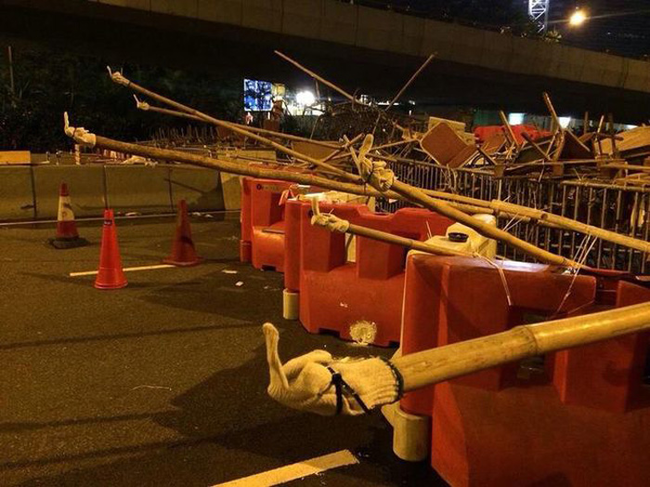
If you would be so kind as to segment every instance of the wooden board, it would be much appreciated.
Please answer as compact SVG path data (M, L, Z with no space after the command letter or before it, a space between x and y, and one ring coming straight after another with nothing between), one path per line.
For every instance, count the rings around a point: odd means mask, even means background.
M31 155L30 151L0 151L0 165L26 164L31 164Z
M445 123L440 123L427 132L420 141L421 148L436 161L442 165L448 165L457 156L462 152L467 150L468 145L458 135L450 126Z

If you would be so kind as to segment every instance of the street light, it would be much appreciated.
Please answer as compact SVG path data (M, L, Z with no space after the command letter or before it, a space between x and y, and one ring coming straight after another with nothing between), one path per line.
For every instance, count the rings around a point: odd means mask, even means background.
M298 105L307 107L313 105L316 101L313 93L307 90L305 90L297 93L296 97L296 101Z
M577 9L570 17L569 20L569 24L574 27L577 27L581 25L586 21L587 17L585 11L581 9Z

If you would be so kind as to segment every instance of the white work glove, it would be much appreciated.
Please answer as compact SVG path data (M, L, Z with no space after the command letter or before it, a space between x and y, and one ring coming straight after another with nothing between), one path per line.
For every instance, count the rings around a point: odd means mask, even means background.
M358 415L377 407L397 401L401 397L402 381L398 371L387 361L377 358L358 360L334 360L329 352L322 350L316 350L293 359L282 366L278 352L279 333L272 324L267 323L262 326L265 335L270 376L270 383L267 391L272 398L284 405L295 409L313 412L322 415L333 415L337 414ZM340 387L336 386L334 377L340 375L342 380Z

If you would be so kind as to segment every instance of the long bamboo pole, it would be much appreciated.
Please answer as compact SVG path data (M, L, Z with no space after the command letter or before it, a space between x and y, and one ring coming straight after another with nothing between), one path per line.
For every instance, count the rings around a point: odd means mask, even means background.
M399 181L395 181L391 187L392 190L412 201L414 201L426 208L436 212L472 228L485 237L494 239L505 243L543 262L567 267L569 266L579 268L584 266L572 260L547 251L516 237L505 231L476 219L464 212L445 203L440 200L436 200L427 195L419 189L405 184Z
M470 215L440 200L433 199L420 189L394 179L390 189L409 200L417 203L426 208L449 218L477 231L482 236L503 242L543 262L567 267L582 268L582 265L572 260L547 251L516 237L505 231L474 218ZM362 166L360 158L352 147L350 152L358 168Z
M402 374L404 381L404 390L409 391L500 365L547 353L605 340L650 329L650 302L597 313L530 325L519 326L505 332L440 347L402 356L391 361Z
M308 173L269 168L258 165L242 164L181 151L165 149L120 141L89 133L81 134L73 127L66 128L66 133L79 143L92 147L96 147L132 155L138 155L149 159L183 163L218 170L229 173L260 178L275 179L324 188L363 196L378 197L387 196L372 188L367 186L328 179ZM400 195L390 192L387 197L403 200Z
M456 250L435 243L430 241L424 242L400 236L374 229L351 223L347 220L342 219L333 214L322 214L319 208L319 204L316 199L312 199L311 203L313 214L311 222L314 225L326 228L333 232L348 233L352 235L364 237L383 242L402 246L411 250L415 250L434 255L445 255L452 256L473 257L473 253Z
M430 54L424 62L405 84L400 90L393 98L385 109L387 113L390 109L397 101L408 88L435 57L435 54Z
M80 143L154 159L183 162L190 164L216 169L236 174L290 181L366 196L383 197L400 199L400 195L408 200L412 201L472 228L484 236L509 243L532 256L546 262L567 266L580 267L579 264L541 249L492 226L485 224L466 213L444 202L435 200L417 189L395 180L394 186L397 191L380 192L365 185L358 185L334 181L324 178L301 173L242 165L198 155L123 142L92 134L78 135L77 129L66 126L66 132ZM355 150L350 147L352 155L356 158Z
M497 200L490 201L490 207L497 211L503 212L513 216L524 216L539 222L547 222L564 229L568 229L588 235L597 237L610 242L615 243L650 254L650 242L645 241L623 235L567 218L540 210Z
M232 123L217 119L190 107L163 96L139 85L124 77L121 73L113 72L109 71L111 78L114 82L165 104L173 107L180 111L193 115L200 118L209 123L229 129L238 134L248 137L261 143L272 147L279 151L291 156L300 161L309 163L330 171L345 179L356 182L360 181L358 177L336 167L286 147L265 137L263 137L248 130L243 129Z
M244 125L232 122L226 122L232 125L249 131L266 135L270 137L278 138L287 140L304 142L335 150L343 149L342 145L307 138L266 129ZM141 101L136 96L136 107L141 110L154 112L177 117L198 121L204 123L208 123L204 118L181 111L166 109L161 107L157 107Z
M439 199L462 203L464 211L471 213L495 213L499 216L511 218L522 218L526 221L533 221L545 226L578 232L587 235L593 236L609 242L619 244L643 252L650 253L650 242L627 236L618 233L541 210L498 200L487 201L459 195L432 190L422 190L425 194Z
M363 102L344 90L333 83L327 80L311 70L302 65L288 56L276 50L273 52L280 57L304 72L316 80L336 91L352 102L369 107L376 108ZM390 123L395 127L402 131L406 129L396 122L387 117ZM379 116L386 115L384 111L377 109Z

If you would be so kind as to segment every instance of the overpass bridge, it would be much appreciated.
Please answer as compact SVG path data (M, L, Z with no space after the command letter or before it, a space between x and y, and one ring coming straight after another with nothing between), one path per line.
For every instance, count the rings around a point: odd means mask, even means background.
M0 0L0 39L6 42L42 45L102 56L118 65L124 62L142 62L196 70L209 70L283 82L308 82L303 75L272 54L273 49L283 50L348 90L389 96L395 92L425 57L434 52L438 55L410 90L409 96L430 104L470 106L545 113L540 91L549 90L560 113L580 115L586 108L592 113L613 111L616 121L637 123L647 120L650 103L650 63L543 41L355 5L335 0Z

